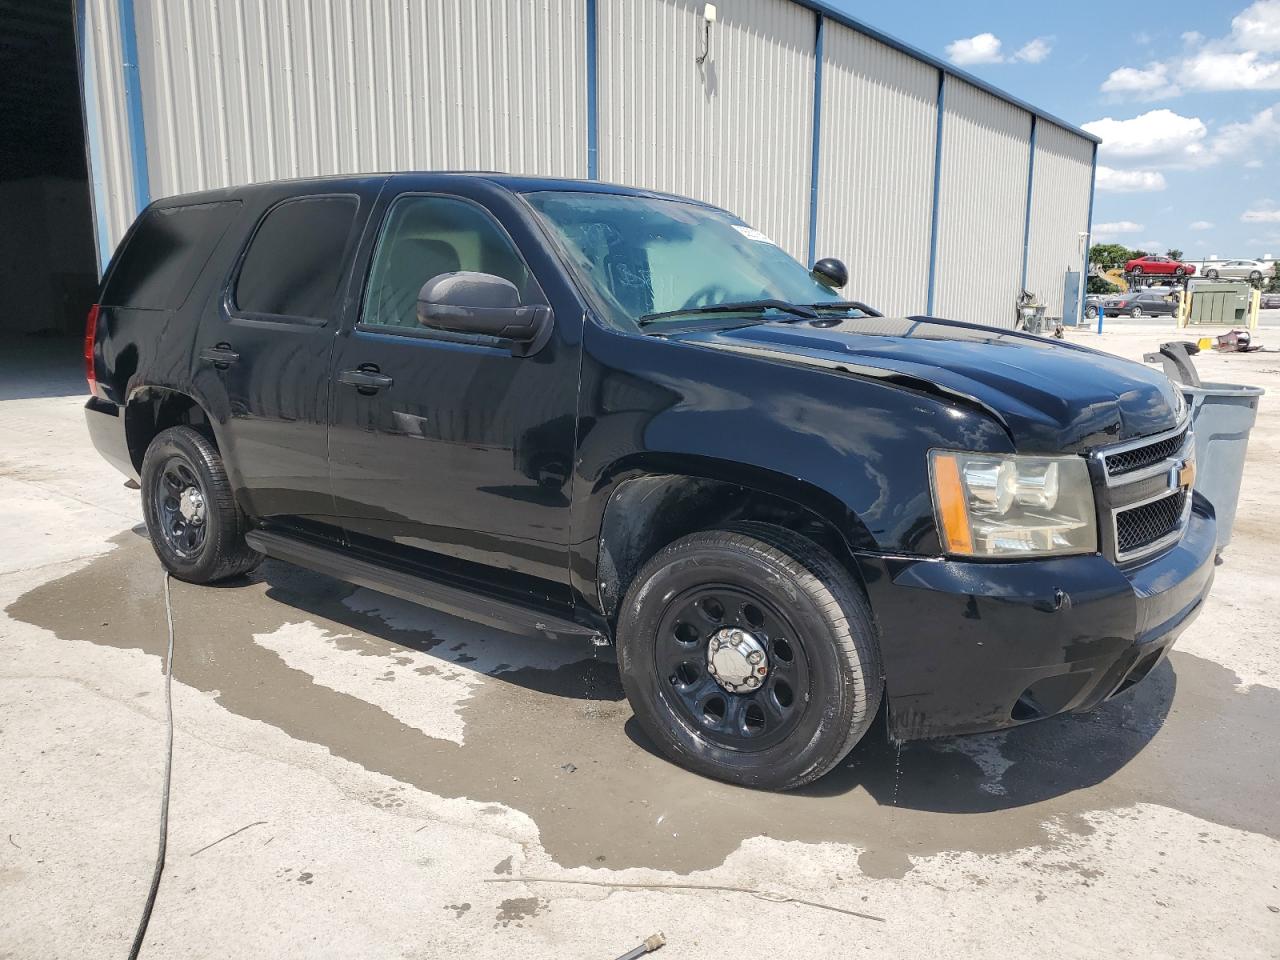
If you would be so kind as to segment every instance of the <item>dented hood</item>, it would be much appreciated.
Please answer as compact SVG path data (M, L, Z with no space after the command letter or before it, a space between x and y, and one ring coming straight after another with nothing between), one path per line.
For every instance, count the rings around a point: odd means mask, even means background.
M734 329L671 334L672 339L783 362L804 364L855 376L885 381L982 408L1006 427L1017 449L1032 452L1072 452L1153 434L1176 426L1182 409L1182 399L1170 381L1158 370L1072 344L1004 330L924 317L892 318L872 317L806 321L775 321Z

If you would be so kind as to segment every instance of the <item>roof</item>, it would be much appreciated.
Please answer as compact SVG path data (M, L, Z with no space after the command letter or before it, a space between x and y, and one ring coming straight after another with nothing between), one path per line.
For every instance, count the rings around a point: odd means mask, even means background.
M796 3L910 56L931 65L946 75L954 77L979 88L1000 99L1017 106L1036 116L1096 144L1101 143L1101 138L1078 127L998 88L946 62L883 32L831 6L822 0L791 0Z

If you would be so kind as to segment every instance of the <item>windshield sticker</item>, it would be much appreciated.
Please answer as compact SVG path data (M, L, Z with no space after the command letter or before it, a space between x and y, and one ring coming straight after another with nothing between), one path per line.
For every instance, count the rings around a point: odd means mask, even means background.
M766 234L754 228L743 225L734 224L733 228L742 235L747 238L756 241L776 245Z

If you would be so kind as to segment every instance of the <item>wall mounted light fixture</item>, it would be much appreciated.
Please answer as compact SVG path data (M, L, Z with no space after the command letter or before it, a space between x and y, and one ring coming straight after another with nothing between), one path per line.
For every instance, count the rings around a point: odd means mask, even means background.
M705 3L702 16L704 29L703 50L695 59L696 64L701 65L705 62L710 52L710 34L711 26L717 19L717 7L711 3Z

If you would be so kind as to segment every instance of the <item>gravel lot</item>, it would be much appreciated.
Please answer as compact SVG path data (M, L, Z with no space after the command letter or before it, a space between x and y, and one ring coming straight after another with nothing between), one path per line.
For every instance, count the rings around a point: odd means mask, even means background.
M1275 957L1280 954L1280 589L1280 352L1201 358L1203 378L1266 386L1234 535L1206 609L1155 675L1093 714L1056 718L1002 734L911 744L895 752L874 732L835 773L801 794L767 795L703 781L657 758L635 728L608 655L499 633L275 562L226 588L173 587L175 748L167 866L143 956L614 958L659 929L669 938L660 958L703 957L744 943L754 956L994 957L1007 956ZM126 956L152 875L163 769L165 628L161 572L141 527L138 495L87 446L77 342L0 343L0 834L0 957ZM1177 335L1168 321L1106 321L1104 335L1072 330L1068 339L1134 358ZM1280 350L1280 311L1269 311L1257 338Z

